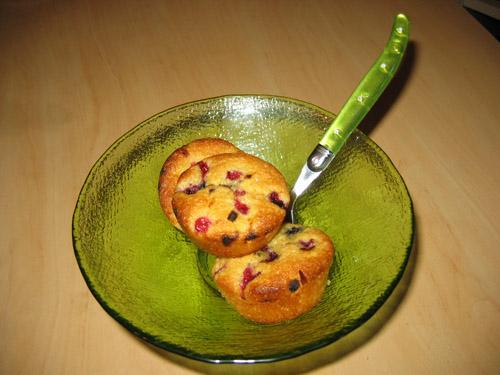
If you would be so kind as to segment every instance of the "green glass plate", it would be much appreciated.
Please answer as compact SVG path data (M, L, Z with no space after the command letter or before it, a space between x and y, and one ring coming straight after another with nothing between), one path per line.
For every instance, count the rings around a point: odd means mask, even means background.
M196 248L183 234L168 223L159 205L157 191L159 172L166 157L180 146L200 137L219 137L229 140L243 150L277 165L291 186L306 159L332 120L333 114L307 103L282 97L262 96L225 96L185 104L158 114L138 125L115 142L93 166L80 193L73 218L73 239L76 258L90 290L106 311L134 334L159 347L198 360L219 363L242 363L269 362L297 356L333 342L365 322L385 301L400 279L409 257L413 235L413 219L412 204L403 180L389 159L375 143L359 131L355 132L328 170L299 202L297 208L299 222L322 229L333 239L337 251L323 300L313 310L292 321L275 325L260 325L241 318L205 280L208 257L198 257Z

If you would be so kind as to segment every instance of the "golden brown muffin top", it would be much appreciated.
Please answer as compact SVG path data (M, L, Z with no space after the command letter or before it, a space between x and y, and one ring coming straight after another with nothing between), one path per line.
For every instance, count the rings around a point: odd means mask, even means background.
M236 152L241 152L236 146L225 140L217 138L202 138L194 141L177 149L166 159L161 170L158 188L161 206L169 221L177 228L181 229L173 211L172 202L172 198L180 175L194 164L208 157L218 154Z
M216 155L205 159L187 170L180 176L173 199L173 204L178 221L183 229L199 247L218 256L239 256L256 250L270 240L269 235L276 232L283 221L290 198L286 182L280 172L272 165L254 156L242 153Z
M325 233L318 229L310 228L295 224L285 224L280 231L269 244L257 252L238 258L218 258L212 269L212 273L217 285L227 293L239 294L241 298L250 301L266 302L278 299L290 293L294 293L303 285L330 268L333 258L334 248L331 240Z

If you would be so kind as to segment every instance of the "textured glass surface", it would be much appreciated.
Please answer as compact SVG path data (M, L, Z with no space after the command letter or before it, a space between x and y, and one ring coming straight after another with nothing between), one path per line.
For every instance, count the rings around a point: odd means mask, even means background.
M232 142L245 151L261 157L277 166L292 185L307 157L331 122L333 115L310 104L285 98L261 96L233 96L209 99L179 106L156 115L137 126L114 143L94 165L81 191L73 217L73 237L76 256L85 279L94 295L108 313L134 333L159 347L196 359L218 362L272 361L298 355L333 342L361 324L372 315L388 296L400 278L409 256L413 232L413 218L411 201L402 179L388 158L369 138L357 131L317 183L299 202L297 207L299 222L320 228L330 235L337 249L325 295L317 308L290 322L271 326L252 323L239 316L203 278L204 263L211 260L197 257L197 250L186 237L167 222L158 203L157 186L160 169L166 157L177 147L201 137L221 137Z

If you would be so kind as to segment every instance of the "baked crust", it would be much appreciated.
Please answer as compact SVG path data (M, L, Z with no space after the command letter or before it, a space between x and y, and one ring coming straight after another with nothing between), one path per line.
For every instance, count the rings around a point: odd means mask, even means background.
M225 140L217 138L203 138L195 140L188 144L182 146L176 150L167 158L162 167L159 179L158 188L160 203L162 209L170 222L179 229L182 230L173 211L172 202L172 197L175 191L175 188L180 175L194 164L206 158L217 154L237 152L241 152L236 146Z
M260 158L242 153L220 154L207 158L184 172L179 178L172 202L174 212L181 227L197 246L213 255L225 257L235 257L252 253L268 243L278 231L284 219L290 197L285 179L275 167Z
M331 239L324 233L318 229L309 228L294 224L285 224L273 240L261 250L255 253L238 258L217 258L212 270L212 276L223 297L245 318L261 323L277 323L292 319L312 309L320 300L323 294L333 259L334 249Z

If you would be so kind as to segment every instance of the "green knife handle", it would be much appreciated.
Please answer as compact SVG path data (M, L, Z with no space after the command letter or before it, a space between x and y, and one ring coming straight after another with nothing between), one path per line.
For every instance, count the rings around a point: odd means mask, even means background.
M395 74L403 58L407 46L409 35L409 22L407 16L400 14L395 17L390 37L382 53L350 97L330 126L319 143L335 155L338 153L350 135L359 124L371 108L381 95Z

